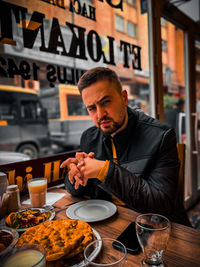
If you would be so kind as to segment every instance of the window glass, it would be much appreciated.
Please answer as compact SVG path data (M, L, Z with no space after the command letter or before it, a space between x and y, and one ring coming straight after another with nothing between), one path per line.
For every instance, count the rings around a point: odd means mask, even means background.
M81 96L75 95L68 95L67 98L68 108L68 112L69 116L81 116L88 115L87 109L86 108L81 99Z
M1 101L0 99L0 120L14 120L16 116L16 113L14 109L13 108L12 102L8 101L10 102L6 101Z
M120 31L123 32L124 32L124 18L120 17L119 15L115 15L115 28Z
M183 30L177 27L177 26L166 20L165 21L165 27L162 26L161 30L162 38L162 54L164 90L164 100L165 122L167 123L175 129L177 136L177 142L181 143L185 142L185 105L185 85L184 62L184 34ZM165 41L168 35L169 42ZM164 18L161 20L164 21Z
M134 7L136 4L136 0L126 0L126 2Z
M52 138L49 153L52 154L52 147L58 146L56 151L79 145L81 133L93 124L85 110L77 89L77 81L84 72L91 68L101 66L108 67L114 70L119 76L123 89L128 91L129 106L138 106L146 113L151 115L151 105L149 79L151 74L149 68L149 58L148 15L146 6L141 8L141 1L128 0L124 1L94 0L62 0L58 1L42 0L25 1L21 0L5 0L0 2L1 17L0 26L0 62L1 66L0 79L0 85L11 86L10 91L17 89L19 93L15 96L15 101L20 101L22 94L20 90L28 90L27 94L34 92L35 98L25 98L21 107L24 122L32 121L32 128L36 127L35 118L42 116L43 120L40 125L35 132L35 139L40 139L40 129L46 127L46 139ZM25 128L19 125L22 139ZM17 151L20 143L11 148ZM75 116L79 116L79 121L75 120ZM58 143L57 136L62 136ZM37 103L41 103L41 112L39 107ZM75 138L74 132L80 135ZM4 126L4 132L9 129ZM0 145L0 150L6 147ZM5 109L2 104L1 109ZM28 128L31 123L27 123ZM41 151L45 150L41 146Z
M40 120L42 117L42 109L39 103L34 101L28 101L24 100L20 102L21 110L21 118L24 120Z
M127 21L127 33L129 36L136 37L136 25L131 22Z
M162 49L163 51L167 51L167 41L166 40L162 40Z
M199 151L200 149L200 36L198 36L198 39L196 36L195 42L195 46L196 64L196 103L197 107L196 108L197 111L196 118L197 119L195 127L196 127L195 131L196 145L196 150ZM200 153L198 153L197 158L198 159L197 163L198 165L197 170L197 186L196 190L198 189L199 191L200 187Z

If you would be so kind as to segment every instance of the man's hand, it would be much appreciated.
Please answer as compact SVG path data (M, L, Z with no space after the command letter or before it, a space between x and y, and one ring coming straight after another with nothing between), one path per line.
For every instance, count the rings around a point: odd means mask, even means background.
M77 165L78 164L78 160L79 161L85 158L85 157L89 157L94 158L94 152L89 152L91 153L87 154L84 152L78 152L75 154L75 158L69 158L63 162L62 163L60 167L60 168L64 168L66 167L70 168L70 164L73 163Z
M81 167L84 163L83 159L87 157L92 158L94 158L94 154L95 153L91 152L88 154L87 154L84 152L77 152L75 156L75 158L69 158L62 163L60 167L61 168L68 167L69 170L70 168L69 174L68 172L68 177L71 184L73 184L75 180L75 189L78 189L79 185L83 183L83 179L82 174L78 167L77 168L78 163Z
M83 162L78 163L77 167L80 171L81 175L82 173L82 178L80 183L79 182L80 179L76 179L76 177L75 177L77 185L78 184L80 184L83 186L86 186L88 179L92 178L96 178L103 166L104 166L105 162L105 161L98 160L94 158L87 157L85 158L84 158Z

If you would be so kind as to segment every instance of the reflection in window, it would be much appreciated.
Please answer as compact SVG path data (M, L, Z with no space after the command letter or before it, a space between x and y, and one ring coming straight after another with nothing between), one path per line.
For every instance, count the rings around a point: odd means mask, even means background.
M67 95L68 112L68 115L71 116L83 116L88 115L87 109L86 108L81 99L81 96L77 95Z
M115 28L120 31L123 32L124 32L124 18L118 15L115 15Z

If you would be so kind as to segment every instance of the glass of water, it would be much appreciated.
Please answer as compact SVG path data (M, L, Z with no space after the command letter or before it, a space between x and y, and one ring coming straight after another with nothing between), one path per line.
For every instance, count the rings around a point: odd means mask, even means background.
M108 238L101 238L103 239L96 240L88 244L84 251L84 257L85 265L83 266L90 267L109 267L107 266L114 267L128 267L127 264L126 255L127 257L127 251L125 246L120 242L114 239Z
M170 225L170 221L165 217L161 215L157 214L153 214L149 213L150 214L142 214L136 217L136 231L139 242L145 257L142 261L141 266L152 266L161 267L165 266L162 258L163 254L167 247L167 244L169 239L171 226Z

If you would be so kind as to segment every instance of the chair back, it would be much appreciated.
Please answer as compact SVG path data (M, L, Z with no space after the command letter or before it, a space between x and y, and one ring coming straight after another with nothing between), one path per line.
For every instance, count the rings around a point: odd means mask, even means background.
M178 155L180 162L179 176L178 181L178 192L179 192L182 203L184 203L184 191L185 175L185 144L181 143L177 143L177 147Z

